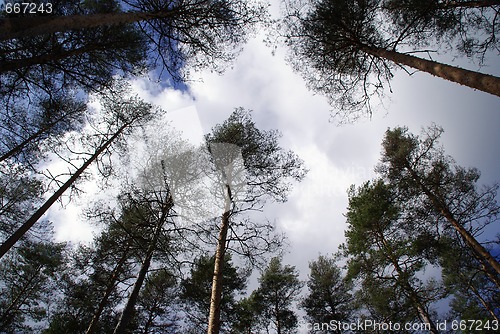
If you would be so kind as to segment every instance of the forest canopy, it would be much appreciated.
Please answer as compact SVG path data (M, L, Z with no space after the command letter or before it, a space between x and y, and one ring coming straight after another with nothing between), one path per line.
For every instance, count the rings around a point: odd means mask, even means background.
M0 1L0 312L0 333L338 333L371 332L371 328L353 328L351 324L395 324L394 332L472 332L477 329L497 333L500 319L500 242L497 167L499 74L497 60L500 1L368 0L285 0L281 1L203 0L42 0L33 8L13 0ZM457 93L432 102L438 94L434 87L443 87ZM335 122L350 125L338 128L327 122L329 107ZM202 132L195 141L190 136L198 125ZM387 118L378 119L377 113L388 108ZM418 135L414 129L427 122ZM355 122L368 115L370 122ZM188 118L194 108L198 115Z

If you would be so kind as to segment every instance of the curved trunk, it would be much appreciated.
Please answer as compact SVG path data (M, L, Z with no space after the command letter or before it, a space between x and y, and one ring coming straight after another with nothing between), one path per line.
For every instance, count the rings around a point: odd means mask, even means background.
M389 60L397 64L407 66L433 75L457 83L489 93L500 97L500 78L492 75L485 74L456 67L398 52L380 48L363 45L359 49L371 55Z

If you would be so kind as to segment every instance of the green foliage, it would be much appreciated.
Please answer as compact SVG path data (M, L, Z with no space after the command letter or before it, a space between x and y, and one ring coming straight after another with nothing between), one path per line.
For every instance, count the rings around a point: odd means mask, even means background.
M382 32L383 23L378 11L380 0L357 0L353 1L337 0L316 0L312 2L296 1L288 1L288 10L285 14L283 34L285 38L285 42L291 52L289 59L295 70L301 73L310 89L324 95L328 98L331 105L335 105L337 110L335 116L339 118L339 122L350 122L360 117L359 110L365 109L371 114L370 98L382 95L382 88L387 85L392 77L392 63L364 52L367 47L383 48L388 47L388 42Z
M496 1L477 1L473 2L461 0L457 1L413 0L387 0L383 2L383 11L387 13L394 26L394 34L399 35L398 39L408 45L426 46L432 44L438 47L453 48L457 51L471 57L477 57L482 62L488 50L498 50L498 42L494 32L498 27L498 23L495 17L498 13L500 3Z
M212 129L211 133L205 136L209 152L212 152L212 158L215 165L218 169L232 165L240 151L234 150L229 157L226 152L214 152L214 144L220 144L240 148L244 166L243 176L247 200L255 203L261 201L261 197L267 197L279 201L285 201L291 186L289 180L300 181L305 175L306 171L303 166L303 162L291 151L287 151L280 147L278 140L280 136L279 132L275 130L266 131L258 129L251 117L251 112L242 108L237 108L226 121ZM226 146L222 148L227 151Z
M210 303L215 257L202 256L196 260L190 272L190 276L181 282L182 292L182 299L187 302L188 312L194 327L201 329L206 327L210 307ZM246 287L247 273L238 271L236 267L232 264L231 257L227 252L224 258L224 262L222 272L222 291L220 307L221 309L221 329L227 329L231 327L236 315L237 306L236 295L242 292Z
M416 0L316 0L312 1L296 0L287 0L283 22L280 26L281 34L290 52L289 60L297 72L301 73L310 89L326 96L332 106L335 106L335 115L339 123L355 121L365 113L370 116L374 108L374 100L382 100L385 90L392 91L391 82L394 69L401 67L410 73L406 67L428 72L449 80L451 78L428 70L417 57L405 57L417 52L428 51L430 47L440 50L440 43L445 44L445 49L449 49L454 40L458 39L457 53L464 53L471 56L477 54L482 63L488 50L498 50L498 43L495 32L499 28L498 15L498 1L488 2ZM462 84L471 86L471 82L456 80ZM462 70L449 68L445 71L459 72Z
M347 244L343 246L344 254L348 259L348 278L361 281L362 291L358 293L359 301L369 309L373 316L400 322L421 320L427 322L422 316L430 318L429 310L431 302L438 300L444 296L439 291L443 289L432 279L423 279L419 278L430 263L423 254L415 250L414 244L418 237L418 231L411 226L411 213L401 214L402 209L395 192L380 179L373 182L367 182L358 189L352 188L349 192L349 203L347 217L348 228L346 232Z
M138 28L130 25L112 26L102 26L89 29L67 31L42 36L21 38L0 42L0 59L2 63L0 67L0 77L3 83L0 92L0 96L8 101L17 102L11 98L16 96L22 98L29 96L56 95L61 90L69 92L74 88L97 92L111 83L112 76L118 73L122 74L139 73L145 69L146 49L146 39ZM54 11L51 15L89 15L97 13L116 13L120 12L118 2L114 0L96 1L57 1L51 1Z
M357 189L352 187L349 192L347 243L343 246L344 254L348 257L349 277L361 280L361 290L357 292L358 301L369 308L371 315L393 320L398 316L410 321L418 312L409 315L406 311L418 306L417 300L427 303L451 295L451 319L468 319L475 315L480 318L498 318L498 276L481 256L456 225L463 227L473 240L489 225L497 221L499 209L496 199L498 184L482 188L478 188L479 173L477 169L458 167L437 143L443 130L435 125L424 131L421 137L409 133L407 128L396 128L387 131L382 145L383 149L381 161L376 170L382 178L368 182ZM424 270L434 267L440 268L439 274L425 283L421 278ZM498 242L492 240L488 243L494 247Z
M307 284L309 291L305 298L301 301L300 305L307 313L307 320L311 323L331 323L331 321L338 321L343 323L347 323L353 319L353 297L351 292L353 287L353 283L346 280L334 259L319 255L318 259L309 264L310 272Z
M163 333L178 333L179 329L177 324L176 309L176 305L178 301L179 290L176 278L171 273L164 269L159 269L149 275L139 297L137 310L138 322L138 326L142 333L155 333L159 331Z
M303 284L298 278L299 274L293 266L287 265L283 266L279 257L273 257L266 269L262 273L259 279L259 287L252 295L253 301L258 307L258 313L261 325L267 327L271 323L278 333L290 333L295 331L298 325L298 319L296 314L291 308L301 291Z
M64 244L56 244L45 242L39 242L25 241L16 251L11 253L0 262L0 328L3 332L10 333L32 331L49 316L47 312L58 289L59 281L65 272L66 261Z
M42 183L38 180L34 178L22 167L1 165L0 168L0 236L4 239L8 236L19 226L19 222L23 221L33 212L35 207L41 200L41 196L43 192Z

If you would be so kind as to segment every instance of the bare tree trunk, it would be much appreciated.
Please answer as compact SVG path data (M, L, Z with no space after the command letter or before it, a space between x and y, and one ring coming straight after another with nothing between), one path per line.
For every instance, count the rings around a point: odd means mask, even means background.
M498 96L500 96L500 78L495 76L490 75L464 69L458 67L452 66L402 53L385 49L362 45L361 50L371 55L389 60L401 65L405 65L421 71L429 73L435 76L473 88Z
M213 278L211 294L208 327L208 334L218 334L220 330L220 306L222 291L222 280L223 278L222 273L226 248L227 234L229 226L229 219L232 199L230 186L227 183L226 188L226 195L224 212L221 219L221 226L218 239L215 257Z
M0 162L10 158L11 157L20 153L24 148L27 145L32 141L41 136L52 128L56 125L66 117L69 117L69 115L65 114L49 124L45 126L18 144L7 152L0 156ZM79 112L75 110L71 112L73 113ZM0 63L0 70L2 65Z
M0 41L18 38L31 37L65 31L99 27L100 26L109 26L121 24L128 24L140 21L154 19L163 19L176 16L181 15L181 10L171 9L173 10L164 10L156 12L138 12L134 11L128 12L111 13L84 15L54 16L38 16L28 17L6 18L0 19Z
M131 123L131 122L124 124L116 131L114 135L102 144L98 149L59 189L48 199L45 202L28 220L11 235L8 239L4 241L0 247L0 258L2 258L14 245L43 215L59 198L79 177L100 155L103 152L110 146L113 142Z
M135 283L116 327L113 333L116 334L122 334L126 332L127 326L132 317L139 294L141 288L144 282L145 278L150 266L152 257L156 249L156 245L160 236L164 224L169 214L170 209L172 206L172 202L165 203L165 207L159 220L152 239L147 249L145 258L142 264ZM169 194L169 199L171 199Z

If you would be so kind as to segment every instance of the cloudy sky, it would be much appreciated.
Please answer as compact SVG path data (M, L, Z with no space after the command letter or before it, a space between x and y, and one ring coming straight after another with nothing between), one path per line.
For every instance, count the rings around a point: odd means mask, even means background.
M276 219L279 227L286 232L290 243L289 255L285 257L285 261L300 268L303 276L307 275L307 263L319 254L332 254L344 239L345 219L347 200L346 190L352 184L358 185L375 176L373 170L380 156L382 137L388 128L405 125L414 133L419 133L421 129L434 123L443 127L445 131L441 141L447 151L460 165L480 168L483 182L491 182L499 178L500 162L500 131L500 100L494 96L436 78L424 73L417 73L410 77L405 72L398 72L392 84L393 90L386 100L386 109L378 109L371 119L364 119L354 124L339 126L330 121L332 108L322 96L312 94L305 86L301 76L294 73L284 60L284 50L279 50L274 57L259 37L251 40L233 66L222 75L214 74L210 72L199 74L203 81L191 84L189 93L159 89L146 82L136 82L135 85L143 97L163 107L176 127L193 140L201 140L202 133L208 133L212 126L225 120L236 106L251 109L257 126L262 129L278 129L282 132L281 145L296 152L304 161L309 173L301 183L296 185L286 204L274 204L267 207L266 216ZM498 69L483 67L482 71L499 75ZM468 68L475 69L474 65L465 63Z
M191 140L201 139L201 135L210 131L211 127L227 118L236 106L251 109L257 126L262 129L278 129L282 132L281 144L284 148L291 149L303 159L309 172L303 182L296 184L286 204L270 204L265 211L267 218L276 219L278 228L286 232L289 242L289 251L284 260L287 264L295 265L301 272L301 278L306 279L308 272L308 263L320 254L333 254L344 240L347 188L352 184L359 185L375 176L373 170L380 156L382 137L388 128L405 125L414 133L419 133L421 129L434 123L443 127L445 131L441 141L447 152L462 166L477 167L482 173L481 182L490 183L500 178L500 98L436 78L424 73L416 73L410 76L399 70L392 81L393 93L387 92L386 109L378 109L371 119L364 119L353 124L340 126L330 122L332 106L328 105L326 99L308 91L300 75L294 73L284 60L285 50L279 48L274 56L262 41L263 37L259 36L250 41L233 65L222 75L206 72L196 74L189 92L181 92L162 88L145 81L137 81L133 85L143 97L167 110L169 119ZM57 239L74 240L89 234L89 230L75 233L75 225L84 226L76 216L57 230ZM483 67L481 71L500 76L500 67ZM460 64L468 69L477 70L478 66L463 60L456 60L455 64ZM488 64L498 63L496 57L490 57ZM452 61L445 56L436 60Z

